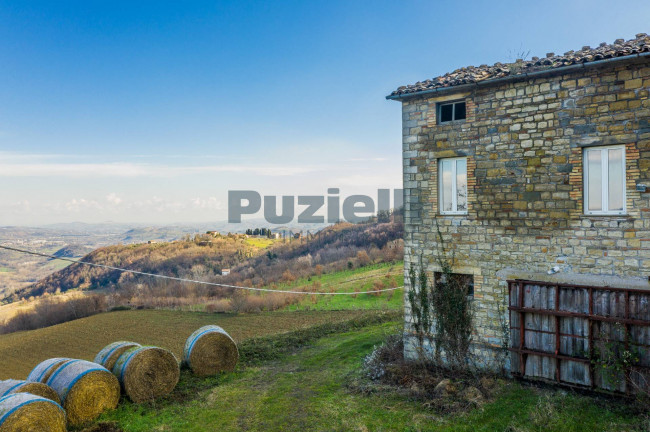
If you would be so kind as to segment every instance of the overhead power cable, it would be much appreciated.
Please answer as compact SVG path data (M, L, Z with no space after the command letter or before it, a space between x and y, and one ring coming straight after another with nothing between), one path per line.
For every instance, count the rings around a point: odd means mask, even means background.
M0 245L0 249L53 259L84 265L96 267L150 277L203 285L237 289L252 291L291 294L318 295L347 295L372 294L397 290L404 288L402 286L377 290L352 292L309 292L293 290L279 290L264 288L239 286L235 285L211 282L195 280L151 273L117 267L62 257L17 248L4 245Z

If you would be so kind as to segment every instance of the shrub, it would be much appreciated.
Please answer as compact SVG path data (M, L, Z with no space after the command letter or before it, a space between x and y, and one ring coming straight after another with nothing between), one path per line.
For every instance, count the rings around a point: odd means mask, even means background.
M289 269L288 269L283 272L281 280L283 282L292 282L296 280L296 278Z
M384 289L385 287L384 283L380 280L375 280L373 283L372 291L379 291ZM382 295L383 292L376 292L371 295L377 296L377 297Z
M360 267L361 266L366 266L370 264L371 260L368 254L365 250L360 250L362 251L357 252L357 259Z
M31 330L46 327L81 318L93 315L107 310L107 305L105 295L85 295L79 297L63 299L56 297L46 297L35 303L34 307L30 310L20 311L5 322L0 331L2 333L9 333L18 331Z
M392 363L401 362L403 359L403 352L404 348L402 335L396 334L398 335L390 335L382 345L376 346L370 354L365 357L363 364L363 369L370 380L376 380L380 379L386 375L386 366Z
M243 308L245 307L246 301L246 294L241 290L236 290L233 294L230 300L230 307L233 313L238 313L243 312Z
M227 312L231 310L231 305L229 300L221 299L210 303L206 304L206 312L211 313L222 313Z

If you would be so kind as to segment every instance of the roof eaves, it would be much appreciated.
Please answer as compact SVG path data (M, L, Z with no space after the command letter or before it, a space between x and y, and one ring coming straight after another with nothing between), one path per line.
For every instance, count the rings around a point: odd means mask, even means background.
M611 63L618 62L630 61L646 57L650 57L650 52L645 52L630 55L574 64L558 67L510 75L509 76L492 79L488 79L472 83L453 86L441 87L413 92L400 94L391 94L385 97L388 100L400 100L432 94L440 94L460 92L482 86L487 86L525 79L561 73L575 69L585 69Z

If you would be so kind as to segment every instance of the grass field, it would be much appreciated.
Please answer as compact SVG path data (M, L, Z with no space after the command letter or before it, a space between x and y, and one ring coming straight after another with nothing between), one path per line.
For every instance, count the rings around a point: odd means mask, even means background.
M370 291L376 289L373 284L377 281L381 281L386 288L403 285L403 262L378 264L307 278L302 278L290 283L278 284L274 289L330 292L335 291L341 292ZM298 303L290 305L284 310L330 310L387 309L394 310L401 309L403 305L403 291L399 289L392 292L385 292L378 295L362 294L355 296L317 296L303 295ZM33 301L22 300L0 306L0 324L14 316L18 311L30 311L40 299ZM72 290L58 295L61 299L89 294L102 294L104 290L96 289L90 291ZM205 312L207 301L180 307L183 311ZM315 283L320 283L319 288L315 288Z
M24 379L34 366L43 360L53 357L70 357L92 360L98 351L109 343L120 340L130 340L144 344L156 345L172 350L179 358L186 338L195 330L203 325L214 324L222 326L238 342L248 338L285 332L324 323L346 320L363 315L363 311L277 312L245 315L215 314L158 310L134 310L104 313L54 326L31 331L0 335L0 379Z
M136 405L126 401L116 410L105 415L103 421L114 422L126 432L163 431L392 431L584 431L643 430L639 419L620 402L581 396L563 391L542 390L510 382L493 401L466 413L439 414L397 392L386 391L367 394L350 390L347 386L351 379L358 379L363 358L390 333L399 332L401 322L389 322L324 336L269 361L256 365L238 368L236 372L201 381L188 379L186 372L176 396L148 405Z
M46 358L61 356L90 359L105 345L115 340L130 340L167 347L179 355L185 339L195 328L210 323L221 325L232 334L240 346L241 360L236 372L200 379L184 369L179 385L170 396L149 404L136 405L123 398L117 410L106 413L99 422L113 422L125 432L150 431L407 431L642 431L648 424L622 402L576 395L565 390L543 390L509 381L492 401L465 413L441 414L395 390L358 391L348 384L364 379L361 372L362 359L389 335L400 332L402 324L396 312L366 311L293 311L243 315L214 314L151 310L134 310L106 313L43 329L0 336L0 378L24 378L34 365Z
M281 241L281 240L272 239L264 237L248 237L250 238L246 238L245 242L250 245L258 248L265 249L269 247L276 242Z
M403 262L393 263L385 263L316 276L306 279L299 279L289 284L280 284L277 289L284 289L329 292L335 291L340 292L371 291L376 289L374 285L375 281L381 281L385 289L391 286L403 286ZM361 294L354 296L307 296L299 303L288 306L286 310L340 310L363 309L401 309L403 305L403 291L399 289L394 291L390 291L377 294Z
M375 281L381 281L385 288L392 286L402 287L403 283L403 262L383 263L306 278L301 278L289 283L280 283L268 288L280 290L330 292L334 291L339 292L371 291L376 289L374 285ZM284 310L294 311L327 310L401 310L403 306L403 292L401 288L394 291L385 292L378 294L361 294L354 296L341 296L301 295L299 302L285 307ZM197 311L205 311L206 304L195 304L197 305L184 306L182 310ZM0 307L0 318L2 315L2 307ZM262 292L261 296L268 295Z
M54 272L62 269L67 267L72 264L72 263L68 261L58 260L50 260L45 266L46 268L51 270L51 272Z

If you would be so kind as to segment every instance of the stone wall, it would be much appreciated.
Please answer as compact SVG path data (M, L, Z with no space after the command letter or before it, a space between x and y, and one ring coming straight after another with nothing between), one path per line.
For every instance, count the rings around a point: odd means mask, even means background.
M406 267L421 260L429 272L436 271L437 225L442 232L445 244L455 250L455 272L474 275L477 332L475 336L476 348L486 355L503 346L502 320L507 318L506 280L514 277L595 285L610 284L625 287L650 288L650 139L650 62L646 59L593 67L531 79L524 78L495 85L483 85L462 93L446 91L444 95L403 98L403 147ZM624 144L626 148L627 186L627 214L623 216L586 216L583 210L583 186L582 153L585 146ZM438 213L437 162L439 158L468 156L468 215L444 216ZM452 124L437 125L436 103L463 98L467 104L467 120ZM407 338L407 356L417 356L415 338ZM412 335L408 305L407 301L405 334ZM549 276L546 272L554 266L560 266L560 273Z

